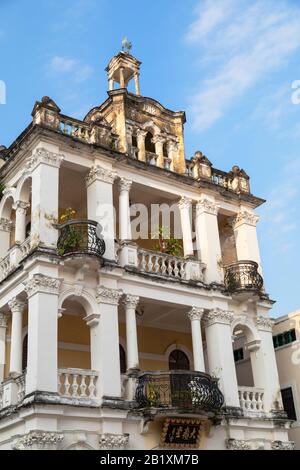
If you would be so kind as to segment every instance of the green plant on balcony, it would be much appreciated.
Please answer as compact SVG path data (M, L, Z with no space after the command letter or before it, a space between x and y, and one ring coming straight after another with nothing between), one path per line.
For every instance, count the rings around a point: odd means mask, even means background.
M157 406L158 405L159 397L159 392L158 392L154 383L154 382L149 381L147 385L147 399L151 407L153 406Z
M176 238L170 237L170 228L163 226L158 226L154 232L154 237L158 238L158 243L156 244L154 250L162 252L160 253L165 253L171 256L181 257L183 255L182 250L182 244L181 240Z
M80 247L81 247L84 240L84 234L78 230L78 227L70 225L63 228L63 237L61 237L61 243L58 248L58 253L61 257L67 253L70 253L80 251ZM71 208L67 208L60 218L60 222L64 224L73 220L76 219L77 211Z

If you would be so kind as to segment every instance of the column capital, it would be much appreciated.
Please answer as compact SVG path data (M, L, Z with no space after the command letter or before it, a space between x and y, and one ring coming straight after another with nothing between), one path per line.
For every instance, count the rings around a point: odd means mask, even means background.
M6 314L0 313L0 328L7 328L8 320L8 316Z
M175 140L171 140L169 141L168 142L168 148L169 152L174 152L178 150L178 142L174 141Z
M272 332L273 328L275 324L275 321L268 317L258 316L256 318L256 324L258 329L261 330L269 332Z
M215 202L204 197L198 201L196 205L196 209L198 214L206 213L208 214L217 216L219 209L219 205L215 203Z
M28 297L29 298L37 293L48 293L58 295L61 283L60 279L50 277L40 274L34 274L33 277L23 284Z
M22 313L23 311L25 306L25 302L24 302L20 300L16 297L12 299L8 302L9 309L10 309L12 313Z
M155 144L159 143L164 144L166 142L167 138L167 137L160 134L156 135L152 138L152 143Z
M147 131L142 129L139 129L139 127L136 131L137 138L140 139L145 139L146 135L147 135Z
M125 191L129 192L131 188L133 182L125 178L120 178L119 183L119 187L120 191Z
M217 323L221 323L224 324L229 325L232 323L234 316L232 312L218 308L216 308L209 311L209 312L205 314L204 319L205 323L205 327L207 327Z
M99 165L94 165L91 169L86 178L86 182L87 186L89 186L96 181L100 181L108 183L113 184L117 176L116 172L112 170L106 169L102 167Z
M188 198L184 196L183 196L178 203L178 206L180 210L189 210L192 204L192 199Z
M118 305L122 292L121 290L108 288L103 286L99 286L97 289L97 302L101 304Z
M28 162L29 163L29 167L31 171L35 170L40 164L45 164L56 168L60 168L61 164L64 159L63 155L52 152L44 148L38 148L30 158Z
M8 220L10 219L1 218L0 221L0 230L3 231L7 232L11 232L13 225L12 221Z
M237 215L234 222L234 227L236 228L243 224L246 224L252 226L256 226L260 218L259 216L251 212L244 210L245 211L240 211Z
M194 320L201 321L202 318L204 313L204 309L202 308L196 307L194 306L187 314L190 321L196 321Z
M123 299L122 302L125 307L134 308L135 310L139 303L139 299L140 300L138 296L136 296L129 294L125 294Z
M27 211L27 210L30 206L30 203L19 200L15 202L13 206L13 209L25 215L26 215Z

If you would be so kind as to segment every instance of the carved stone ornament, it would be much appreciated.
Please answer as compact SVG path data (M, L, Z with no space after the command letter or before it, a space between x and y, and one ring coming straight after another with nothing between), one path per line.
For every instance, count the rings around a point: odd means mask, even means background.
M191 321L197 320L201 321L202 318L204 313L204 309L197 307L193 307L188 313L188 317L190 320Z
M56 450L58 446L63 439L65 435L59 433L39 431L30 431L29 433L18 439L16 443L13 448L16 450Z
M192 199L186 198L188 197L183 196L178 203L178 206L180 210L190 210L190 208L192 204Z
M119 187L120 191L124 191L129 192L131 188L132 184L132 181L128 180L125 178L121 178L119 181Z
M11 232L13 225L12 221L8 220L10 219L1 218L0 221L0 230L3 231L7 232Z
M256 322L258 329L259 329L272 332L275 322L270 318L261 316L257 316L256 318Z
M232 439L228 439L226 443L226 448L229 450L237 450L242 451L247 450L251 450L251 446L248 442L244 440Z
M243 224L247 224L255 227L257 224L259 220L259 216L250 212L246 211L242 211L238 213L235 219L235 227L236 227Z
M7 328L8 320L8 318L6 314L0 313L0 328Z
M209 199L203 198L202 199L198 201L196 207L198 214L206 213L217 216L219 210L219 206Z
M119 290L115 289L107 288L103 286L99 286L97 290L97 302L100 303L114 305L118 305L122 292Z
M126 294L122 302L125 307L133 308L136 309L139 303L139 297L134 295Z
M62 280L50 277L40 274L34 274L32 278L28 281L24 283L24 288L29 298L36 293L39 292L49 293L54 294L58 294L60 289L61 281Z
M271 445L272 450L294 450L295 446L295 442L291 441L285 441L287 442L281 441L273 441Z
M97 180L108 183L113 184L115 179L116 179L117 175L114 171L106 169L98 165L94 165L86 178L86 182L87 186L91 185L93 183Z
M25 306L25 303L21 301L17 298L15 296L10 302L9 300L8 305L12 313L16 312L20 312L22 313Z
M26 215L27 211L27 210L30 206L30 204L26 202L21 201L19 200L13 205L13 209L14 209L19 213Z
M232 312L220 309L221 308L215 308L206 313L204 317L205 326L207 327L215 323L221 323L230 325L233 320L234 316Z
M41 163L49 165L54 167L59 168L61 164L64 159L64 156L59 154L54 153L46 149L42 148L38 148L28 161L31 172L32 171Z
M114 450L112 449L119 450L125 449L128 445L129 441L129 435L127 434L115 434L108 433L100 435L99 440L99 445L100 449L105 450Z

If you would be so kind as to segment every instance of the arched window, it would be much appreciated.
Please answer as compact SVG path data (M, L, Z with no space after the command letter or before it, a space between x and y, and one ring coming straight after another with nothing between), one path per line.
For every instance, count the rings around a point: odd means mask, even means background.
M163 145L163 153L164 157L168 158L169 155L168 150L168 142L165 142Z
M145 139L145 150L148 152L155 153L155 146L152 141L153 136L152 135L150 132L148 132Z
M26 334L25 338L24 336L22 351L22 368L23 372L27 367L27 363L28 349L28 335Z
M126 354L124 349L122 345L120 343L119 347L120 361L120 368L121 374L125 374L127 369L126 360Z
M186 354L182 351L178 349L175 349L170 353L169 358L169 370L190 370L190 365L189 360Z

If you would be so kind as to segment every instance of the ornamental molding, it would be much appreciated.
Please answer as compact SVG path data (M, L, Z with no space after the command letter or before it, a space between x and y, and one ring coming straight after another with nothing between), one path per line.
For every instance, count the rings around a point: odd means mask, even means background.
M291 441L273 441L271 444L271 449L274 450L294 450L295 446L295 442Z
M164 144L167 140L167 136L159 135L157 135L152 138L152 143L154 144L159 143Z
M258 329L267 331L272 332L273 328L275 324L275 321L270 318L261 316L257 316L256 319L256 324L258 328Z
M9 309L10 309L12 313L22 313L23 311L25 306L25 302L21 301L16 297L14 298L8 302Z
M192 321L199 320L200 322L202 318L204 313L204 309L202 308L196 307L192 307L192 308L188 313L188 318Z
M112 171L113 170L106 169L98 165L94 165L91 169L89 173L86 178L86 182L87 186L89 186L96 181L100 181L105 182L111 184L113 184L117 176L116 172Z
M202 198L202 199L198 201L196 206L197 214L199 215L203 213L207 213L208 214L217 216L219 209L220 206L214 202L208 199L204 198Z
M226 443L226 448L229 450L251 450L251 446L250 443L245 440L231 439L233 438L229 439L228 439Z
M133 182L125 178L120 178L119 183L119 187L120 191L124 191L129 192L131 188Z
M8 316L6 314L0 313L0 328L7 328L8 320Z
M124 297L122 302L125 307L136 309L139 303L139 299L140 300L138 296L135 296L130 294L126 294Z
M215 308L206 313L204 317L205 327L211 326L212 325L216 323L221 323L229 325L232 323L234 316L232 312L231 311L223 310L219 308Z
M64 435L59 433L39 431L30 431L29 433L18 439L16 443L13 448L16 450L32 450L32 448L36 449L47 450L56 450L61 441L64 439Z
M31 205L27 202L25 202L18 200L20 201L15 201L17 202L13 205L13 209L26 216L27 210L30 206Z
M64 159L63 155L52 152L44 148L38 148L28 161L28 169L29 167L31 172L41 164L45 164L56 168L60 168L61 164Z
M0 221L0 230L3 231L7 232L11 232L13 225L12 221L8 220L10 219L1 218Z
M234 221L234 227L236 228L241 225L244 224L248 224L248 225L256 227L257 224L260 218L259 216L255 214L248 211L242 211L238 213Z
M181 210L190 210L192 203L192 199L188 198L184 196L183 196L178 203L178 208Z
M120 290L108 288L103 286L99 286L97 289L97 297L96 295L97 302L101 304L118 305L119 303L120 298L122 294L122 291Z
M104 433L106 434L101 434L99 437L99 448L103 450L124 449L126 449L128 445L129 441L129 435L127 434L118 434Z
M33 277L23 284L25 291L27 294L28 298L39 292L53 294L58 295L61 284L61 280L56 278L49 277L41 274L34 274Z

